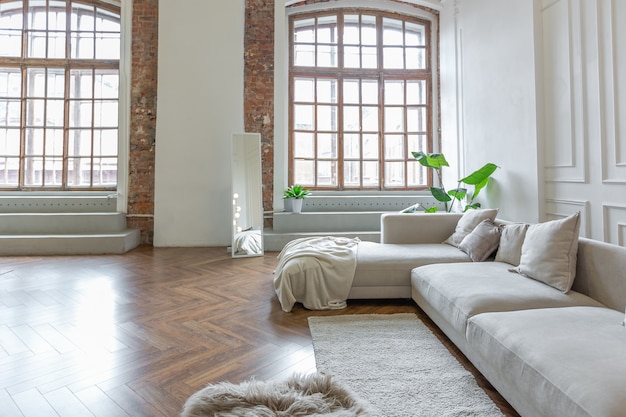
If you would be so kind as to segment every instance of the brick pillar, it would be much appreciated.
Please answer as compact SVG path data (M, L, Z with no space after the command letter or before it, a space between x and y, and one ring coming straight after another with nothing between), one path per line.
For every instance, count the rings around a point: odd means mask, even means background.
M130 142L127 219L128 227L141 229L141 244L152 244L154 228L154 177L157 95L158 8L159 0L133 0L132 30L132 44Z
M273 207L274 149L274 0L245 0L244 70L244 127L246 132L256 132L261 134L262 170L262 186L263 206L265 211L271 211Z

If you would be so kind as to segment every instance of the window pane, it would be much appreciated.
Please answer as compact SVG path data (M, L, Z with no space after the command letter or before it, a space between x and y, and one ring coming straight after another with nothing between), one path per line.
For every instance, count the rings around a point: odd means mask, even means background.
M294 163L294 183L302 185L315 185L314 177L315 173L315 168L314 161L302 160L295 160Z
M317 126L317 130L326 131L336 131L338 127L337 118L337 108L338 107L334 106L318 105Z
M304 43L302 42L310 43L315 41L315 35L314 31L315 25L315 19L311 18L310 19L294 20L294 42L297 43Z
M63 127L64 123L64 99L59 99L57 100L47 100L46 113L46 126L55 127Z
M46 32L38 31L28 31L28 37L27 56L31 58L46 58Z
M359 19L359 15L345 15L344 17L343 40L344 44L356 45L360 44Z
M317 184L321 186L333 186L337 184L337 166L336 162L326 161L319 161L317 165Z
M404 135L385 135L385 159L404 159Z
M298 102L314 102L314 79L308 79L296 78L294 81L294 100Z
M426 185L428 181L426 175L425 169L416 161L409 161L407 167L407 186L417 186Z
M426 42L426 29L424 25L418 24L411 22L405 22L405 44L409 46L425 46Z
M356 46L345 46L344 49L344 68L360 68L360 47Z
M360 116L359 107L355 106L344 106L344 125L343 127L345 131L353 132L360 131Z
M317 101L320 103L337 103L337 80L318 79L317 84Z
M375 161L364 161L362 165L363 167L363 186L368 187L377 187L379 184L379 163Z
M343 84L343 99L344 103L351 104L356 104L360 103L360 99L359 86L360 84L358 80L345 80Z
M5 156L19 156L20 150L20 144L19 129L8 129L0 128L0 155Z
M363 137L363 159L379 159L379 144L378 135L372 134L364 134Z
M407 127L408 131L413 132L424 132L427 130L426 107L421 107L417 108L407 108Z
M7 29L0 29L0 56L9 57L19 57L21 53L22 32L20 31ZM0 24L4 27L3 23L4 19L0 19Z
M83 129L79 129L75 130L72 130L69 135L68 148L68 154L70 157L83 156L90 156L92 153L92 139L91 130Z
M317 24L317 43L330 43L337 44L337 17L333 15L330 16L324 16L319 18Z
M376 45L377 43L376 18L376 16L364 15L362 16L361 37L361 45Z
M116 184L117 178L117 162L116 158L94 158L93 169L93 174L92 178L93 186L112 186Z
M384 85L385 93L384 95L385 99L385 104L389 105L392 104L401 105L405 103L404 94L404 81L391 80L393 81L385 81Z
M368 132L378 132L379 120L378 107L367 106L362 108L363 115L362 130Z
M372 69L373 68L377 68L378 66L377 56L377 52L376 48L370 47L362 47L362 68Z
M87 5L73 2L71 8L72 15L71 16L71 31L93 31L95 28L95 18L94 7Z
M118 155L118 138L117 129L104 129L100 130L94 130L94 145L93 154L96 156L114 156Z
M318 134L318 153L316 157L326 159L337 159L337 134Z
M407 104L426 104L426 81L422 80L417 81L407 81Z
M362 104L378 104L378 82L371 80L362 80Z
M19 184L19 179L18 175L19 169L19 158L8 158L0 157L0 186L9 187L17 187Z
M425 69L425 63L424 54L425 50L422 48L408 48L405 50L406 58L406 69Z
M294 125L296 129L301 130L313 130L314 122L314 106L310 105L294 105Z
M20 100L0 100L0 126L10 126L19 127L20 123Z
M45 134L46 134L45 147L45 154L48 156L60 156L62 159L63 153L63 129L46 129Z
M386 69L404 69L404 56L402 48L397 48L387 47L383 49L383 67Z
M84 32L72 33L71 43L70 47L71 51L70 56L74 59L94 59L94 45L95 35L90 32L88 33Z
M332 45L318 45L317 49L318 53L317 58L317 66L322 67L335 67L338 65L337 56L337 47Z
M44 145L44 130L42 129L30 128L25 130L25 135L26 139L25 144L25 154L30 156L39 155L39 156L43 155Z
M31 99L26 101L26 126L43 126L45 118L45 100L42 99L36 100Z
M114 59L116 60L120 58L120 37L118 33L114 34L101 34L96 37L96 42L95 46L96 50L95 57L97 59Z
M99 101L94 101L94 114L93 127L118 127L118 102L110 100L103 100Z
M344 161L344 185L347 187L356 187L360 186L360 161Z
M404 176L404 162L385 162L385 186L390 187L400 187L405 185Z
M49 98L64 98L65 92L65 69L49 68L47 70L47 80L46 96Z
M385 132L404 132L404 109L400 107L385 107Z
M403 26L401 20L388 18L383 18L383 45L403 45Z
M309 45L296 44L294 47L294 65L299 66L315 66L315 48L313 45Z
M313 133L308 133L298 132L294 134L294 156L297 158L314 158L314 146Z
M350 159L353 158L360 158L360 135L356 134L345 134L344 137L344 158Z

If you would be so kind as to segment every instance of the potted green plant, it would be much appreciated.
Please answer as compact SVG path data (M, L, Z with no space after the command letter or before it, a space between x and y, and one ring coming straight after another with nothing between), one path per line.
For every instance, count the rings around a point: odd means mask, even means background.
M302 209L303 199L310 195L310 191L306 189L300 185L293 185L284 190L283 198L286 202L290 201L292 206L291 211L294 213L300 213Z
M422 166L433 169L437 174L440 187L430 186L431 193L436 200L444 204L446 213L451 211L455 201L462 202L469 198L464 207L463 211L480 208L480 203L473 201L487 184L491 176L498 166L492 163L487 163L484 166L458 181L457 188L447 191L445 190L442 179L442 168L449 165L442 153L425 153L421 151L411 153ZM425 210L427 212L434 212L438 211L438 207L434 206ZM474 189L468 193L467 187L461 187L461 184L474 186Z

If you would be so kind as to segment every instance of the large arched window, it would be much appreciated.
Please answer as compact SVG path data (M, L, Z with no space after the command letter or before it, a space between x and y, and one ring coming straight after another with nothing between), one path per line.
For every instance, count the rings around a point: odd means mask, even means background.
M412 157L411 151L433 151L432 103L431 22L414 17L374 10L335 9L290 16L289 182L321 190L413 190L423 188L429 183L428 174Z
M120 9L107 1L32 0L12 1L0 0L0 189L11 190L114 190L117 184L119 81L120 49Z

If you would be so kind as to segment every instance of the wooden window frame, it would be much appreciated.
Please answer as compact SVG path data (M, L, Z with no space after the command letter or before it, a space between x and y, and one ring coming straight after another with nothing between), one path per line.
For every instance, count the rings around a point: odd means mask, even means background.
M288 180L290 184L296 183L304 185L311 189L326 191L388 191L423 190L433 183L432 172L420 168L409 152L420 150L431 153L434 147L433 116L434 101L433 94L433 66L431 50L431 22L426 19L399 13L367 9L335 9L289 15L289 59L288 164ZM315 125L309 132L313 134L313 157L308 159L298 158L300 160L309 160L314 166L314 184L303 183L295 177L295 165L294 142L296 133L306 131L295 128L294 106L302 103L295 101L294 92L295 79L306 78L315 80L327 78L337 81L337 137L336 158L332 160L337 166L336 184L319 184L319 178L317 174L317 161L324 160L317 155L317 137L320 132ZM343 81L356 80L378 80L378 130L374 133L378 135L378 182L374 185L363 185L363 161L368 161L363 156L363 146L360 147L360 182L358 186L346 186L343 172L345 168L343 118ZM402 131L404 138L403 159L395 160L385 158L385 140L384 136L385 108L389 107L384 102L384 83L393 80L404 80L406 93L406 81L424 81L426 88L425 105L419 105L426 109L426 130L418 132L408 132L407 117L404 117L404 127ZM294 66L294 21L304 19L319 18L326 16L337 16L337 67ZM422 47L426 66L422 69L383 69L382 18L401 20L404 26L406 22L415 23L424 27L425 41ZM344 68L343 23L345 15L360 15L367 15L376 17L377 43L377 69L350 68ZM404 182L399 187L385 183L385 162L403 162ZM426 147L419 149L409 149L407 136L412 133L426 136ZM419 177L425 179L418 184L408 185L409 164L415 164L413 170L420 170ZM307 105L313 105L315 118L316 110L320 103L316 99ZM402 108L406 116L408 107L413 107L405 100ZM315 47L313 56L318 59ZM362 100L357 106L363 107ZM310 45L319 45L315 41ZM359 116L362 123L362 113Z
M119 147L114 155L95 153L95 133L115 130L119 145L119 118L116 126L96 126L94 113L97 102L114 102L118 108L118 118L120 101L119 92L116 98L95 97L96 71L112 71L117 72L118 81L120 76L120 59L72 58L70 48L73 33L82 32L71 28L72 5L79 4L91 10L96 17L99 10L103 10L119 17L121 22L121 7L102 0L85 1L65 0L66 27L64 32L65 40L65 58L50 58L46 57L40 58L29 57L27 52L30 28L27 22L29 11L29 0L23 0L21 12L23 20L21 31L21 57L0 57L0 67L15 69L21 73L20 114L19 134L20 138L19 167L17 185L0 185L1 191L115 191L117 187L117 173L114 183L94 183L97 176L102 174L102 167L109 161L117 166L119 162ZM29 100L41 100L45 102L51 99L47 94L40 97L30 95L27 88L28 82L27 72L32 69L41 69L47 72L48 69L61 69L64 74L63 117L63 149L62 156L55 154L51 156L46 151L46 144L48 127L45 121L42 126L26 125L27 104ZM92 93L90 97L81 98L71 97L70 87L72 74L76 70L92 71L91 83ZM70 128L70 103L79 101L91 101L91 125ZM89 156L71 155L69 149L69 136L73 130L84 130L90 132L91 149ZM26 154L26 133L29 128L38 128L44 131L43 154ZM76 165L80 159L89 159L89 183L72 184L69 178L69 168L72 162ZM37 157L43 163L41 184L28 184L26 178L27 160L36 161ZM48 159L55 165L54 160L61 160L62 166L61 182L52 180L52 186L47 183L48 170L46 166ZM121 25L120 33L93 28L94 54L95 56L97 38L108 33L116 33L121 42ZM50 28L36 31L46 32L46 52L48 48ZM51 7L48 0L43 7L47 12ZM16 158L12 155L0 155L3 158ZM17 98L6 96L8 100ZM47 86L48 77L44 79Z

